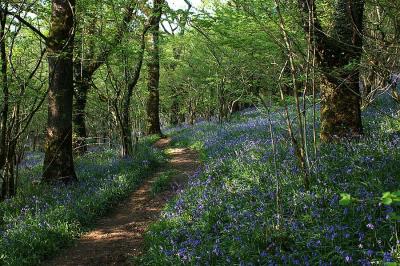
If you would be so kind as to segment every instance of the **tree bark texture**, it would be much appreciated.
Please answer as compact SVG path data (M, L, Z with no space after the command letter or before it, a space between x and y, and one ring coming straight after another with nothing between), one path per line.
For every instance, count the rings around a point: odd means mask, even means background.
M9 147L7 137L8 126L9 100L9 91L7 73L7 65L6 42L6 38L5 34L6 28L6 13L0 10L0 47L1 69L1 75L0 79L1 83L1 88L3 92L3 96L1 108L0 113L0 167L1 189L0 199L4 199L10 197L10 192L13 193L10 189L11 182L9 173L9 169L7 169L7 161L9 158Z
M62 181L68 183L77 179L74 168L72 149L72 118L73 96L73 53L75 0L53 0L50 30L50 34L48 44L49 84L48 99L48 115L45 150L45 155L43 173L43 179L50 182L57 181Z
M317 53L317 59L323 75L321 89L321 140L327 142L345 138L359 137L363 132L361 117L361 96L359 86L360 73L359 68L362 52L363 37L362 34L363 30L364 0L338 0L334 16L334 28L329 36L323 30L315 14L315 4L313 0L302 0L303 9L308 11L308 16L312 11L313 29L307 28L307 21L305 25L306 32L312 33Z
M0 11L0 47L1 69L1 88L3 92L3 96L1 108L0 112L0 169L2 169L5 163L6 157L6 143L7 129L7 125L9 106L9 93L7 73L7 63L6 46L5 41L6 43L5 29L6 31L6 16L5 12Z
M159 42L160 30L160 23L162 12L162 6L165 2L162 0L154 0L153 13L150 25L151 38L150 57L148 65L148 88L149 94L147 104L147 115L148 125L147 134L157 134L162 135L161 130L160 124L159 105L159 90L160 68Z

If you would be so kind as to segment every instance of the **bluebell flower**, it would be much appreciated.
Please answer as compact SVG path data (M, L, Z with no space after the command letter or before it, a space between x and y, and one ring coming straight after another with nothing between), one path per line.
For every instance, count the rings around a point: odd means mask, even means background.
M345 262L347 263L351 263L352 261L352 257L350 255L346 255L345 258Z
M393 260L392 256L390 252L384 252L383 259L384 262L393 262Z

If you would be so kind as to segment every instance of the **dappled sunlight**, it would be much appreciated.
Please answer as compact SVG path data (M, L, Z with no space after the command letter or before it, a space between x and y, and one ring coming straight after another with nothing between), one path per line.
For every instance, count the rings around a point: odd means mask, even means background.
M110 264L126 263L127 258L141 254L143 248L144 236L150 225L158 219L165 204L176 192L172 186L153 197L151 194L152 185L159 176L169 171L173 170L173 176L170 181L175 187L183 185L188 175L193 174L199 165L197 153L187 149L174 149L169 154L171 157L169 163L161 168L144 182L127 200L122 202L115 206L109 216L104 217L96 222L96 228L81 237L76 246L63 252L60 256L49 262L48 265L69 265L78 264L92 265L94 261L103 262L105 261ZM169 145L171 139L161 139L154 146L164 148Z

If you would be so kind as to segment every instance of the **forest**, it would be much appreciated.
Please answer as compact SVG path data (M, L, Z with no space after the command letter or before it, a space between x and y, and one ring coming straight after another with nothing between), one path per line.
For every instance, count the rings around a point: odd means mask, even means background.
M0 0L0 265L366 265L400 266L400 1L392 0Z

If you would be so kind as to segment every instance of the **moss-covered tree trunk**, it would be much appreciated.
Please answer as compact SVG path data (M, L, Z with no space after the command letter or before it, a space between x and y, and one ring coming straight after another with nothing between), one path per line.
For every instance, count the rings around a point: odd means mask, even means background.
M72 116L73 94L73 58L74 24L75 0L53 0L50 30L48 45L49 83L48 102L48 110L47 131L45 149L45 155L43 173L43 179L46 181L62 181L66 183L76 180L72 151Z
M322 68L325 76L324 83L321 90L322 99L321 120L321 137L323 141L329 141L338 138L344 138L358 136L363 132L360 107L361 101L361 96L359 86L360 75L359 66L361 58L363 38L362 36L364 8L365 0L340 0L337 4L335 19L334 30L332 38L325 37L325 40L318 51L321 56Z
M160 32L160 23L162 11L163 0L154 0L153 7L153 17L150 22L151 26L150 30L151 34L150 57L148 65L148 88L149 94L147 104L147 121L148 123L147 134L157 134L161 135L160 119L159 110L159 90L160 68L159 40Z
M362 52L363 37L362 34L363 30L364 0L339 0L336 4L333 29L329 35L325 33L317 19L314 20L314 30L308 32L313 32L318 61L323 75L321 89L321 139L326 142L346 138L350 138L360 136L363 132L360 107L361 101L361 96L359 86L360 73L359 68ZM312 17L316 18L314 1L310 0L303 0L303 9L313 13Z

